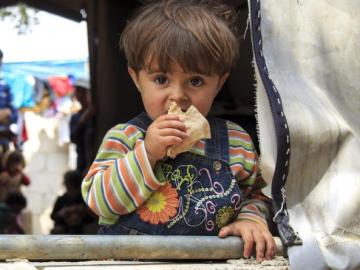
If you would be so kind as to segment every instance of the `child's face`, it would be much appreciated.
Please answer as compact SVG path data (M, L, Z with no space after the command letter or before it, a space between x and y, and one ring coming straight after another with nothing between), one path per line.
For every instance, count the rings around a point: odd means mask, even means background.
M8 166L8 171L10 174L11 175L17 174L18 173L22 171L23 170L23 166L22 163L18 162L20 163L10 163Z
M137 73L129 67L129 73L140 92L145 109L151 119L155 119L161 115L166 114L170 106L171 102L175 101L182 110L185 111L192 105L196 107L205 117L208 114L214 99L228 76L228 74L221 76L215 74L210 76L208 75L189 73L184 73L180 66L174 64L171 69L171 72L166 73L160 72L156 65L152 65L148 70L141 70Z

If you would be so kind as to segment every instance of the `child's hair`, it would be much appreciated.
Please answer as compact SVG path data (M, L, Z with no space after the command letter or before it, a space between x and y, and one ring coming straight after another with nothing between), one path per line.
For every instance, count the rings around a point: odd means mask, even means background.
M23 166L21 167L25 167L25 160L23 155L20 151L16 150L14 151L9 151L4 154L3 159L3 169L8 171L10 164L19 164L19 163Z
M236 27L236 11L230 7L215 1L193 0L162 0L152 2L143 6L128 23L121 36L120 46L124 51L129 67L136 72L148 68L155 62L161 72L169 72L172 64L177 63L184 71L210 75L215 74L222 75L230 71L237 59L239 51L238 37Z
M81 188L82 178L82 173L77 170L70 170L66 172L65 171L64 178L64 185L68 187L69 186L73 188Z

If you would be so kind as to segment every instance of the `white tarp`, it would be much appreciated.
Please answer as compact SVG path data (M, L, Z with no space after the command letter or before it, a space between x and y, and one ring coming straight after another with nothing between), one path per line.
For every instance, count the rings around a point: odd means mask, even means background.
M360 0L261 0L261 27L263 52L269 75L279 91L289 128L291 141L291 154L286 196L290 217L290 223L299 234L305 243L301 246L294 246L289 249L290 269L360 269L360 82ZM265 175L271 176L274 169L276 157L274 131L267 101L260 78L258 78L257 102L262 160L262 165Z

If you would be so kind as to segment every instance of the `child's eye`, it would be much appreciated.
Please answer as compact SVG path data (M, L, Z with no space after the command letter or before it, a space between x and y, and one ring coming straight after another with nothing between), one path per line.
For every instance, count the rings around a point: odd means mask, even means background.
M190 84L193 86L197 87L202 86L204 82L203 83L203 79L199 78L193 78L190 80Z
M156 84L162 85L168 83L168 78L166 76L162 75L158 75L158 77L157 75L154 81Z

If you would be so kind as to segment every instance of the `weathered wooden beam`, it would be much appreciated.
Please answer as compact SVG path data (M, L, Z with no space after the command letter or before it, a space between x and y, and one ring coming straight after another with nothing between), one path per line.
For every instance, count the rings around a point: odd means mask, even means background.
M13 259L17 258L21 259L36 260L84 260L131 259L162 260L182 259L183 260L199 260L206 259L210 260L221 259L234 259L242 257L243 247L243 243L239 237L230 237L223 239L213 236L141 236L137 235L117 236L82 235L0 235L0 260ZM277 255L283 255L282 245L280 240L276 237L277 251Z

